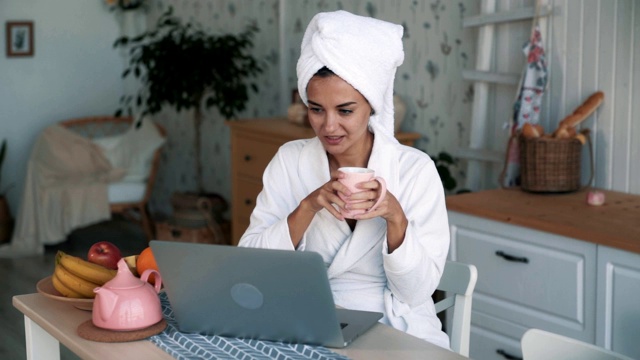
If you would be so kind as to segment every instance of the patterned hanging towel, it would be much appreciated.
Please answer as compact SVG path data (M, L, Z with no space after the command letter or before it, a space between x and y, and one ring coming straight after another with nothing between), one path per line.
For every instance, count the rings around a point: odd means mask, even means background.
M530 40L523 46L523 51L527 59L527 63L523 73L514 107L513 119L511 127L511 134L507 148L507 155L505 167L501 176L501 185L505 187L511 187L519 184L519 154L518 143L516 135L518 130L526 123L537 124L539 121L543 95L547 85L548 79L547 67L542 38L539 26L535 24Z
M536 25L531 38L524 46L523 51L527 59L527 63L519 95L514 105L514 116L512 129L512 133L521 128L524 123L538 124L543 94L546 88L548 78L546 60L540 30L538 25Z

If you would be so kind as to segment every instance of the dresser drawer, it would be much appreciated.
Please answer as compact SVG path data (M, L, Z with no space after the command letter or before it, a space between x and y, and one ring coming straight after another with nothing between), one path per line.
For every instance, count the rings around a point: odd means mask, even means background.
M232 161L234 165L234 171L239 174L260 179L266 167L278 150L281 144L272 143L256 140L249 137L238 137L234 140L238 143L233 146L240 151L234 151L232 155Z
M473 311L502 319L518 325L541 328L592 343L595 336L595 267L596 245L514 226L476 218L455 215L450 217L452 240L452 260L476 265L478 272L478 280L474 292Z
M234 209L234 214L239 217L249 219L252 212L255 207L257 197L263 187L261 182L241 179L235 185L233 197Z
M248 227L250 223L250 222L249 218L239 218L233 222L232 231L232 245L237 245L240 239L245 232Z
M478 269L479 277L475 290L480 293L489 294L504 301L542 311L553 315L576 320L582 316L576 312L583 309L582 302L584 298L584 255L561 251L485 233L463 229L458 229L457 236L458 260L467 263L473 263Z
M258 180L240 178L233 184L234 188L232 199L233 206L232 209L233 216L232 231L232 245L236 245L248 227L250 220L250 216L256 204L256 200L258 195L262 189L262 183Z

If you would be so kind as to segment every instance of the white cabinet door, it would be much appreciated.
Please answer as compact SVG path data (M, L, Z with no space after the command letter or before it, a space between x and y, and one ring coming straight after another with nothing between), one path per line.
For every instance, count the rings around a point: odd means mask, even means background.
M522 356L520 340L511 338L484 328L472 326L471 330L470 347L470 355L472 359L481 360L522 360Z
M598 278L597 321L596 344L639 360L640 358L640 254L631 253L603 246L598 246Z
M473 264L478 268L478 280L474 292L472 308L474 312L503 319L526 328L538 328L568 336L591 343L595 342L596 264L596 245L578 240L454 212L450 212L451 236L450 256L452 260ZM486 324L476 322L479 327Z
M473 311L470 342L470 358L478 360L522 360L521 347L521 338L528 328L510 321L482 313L483 312Z

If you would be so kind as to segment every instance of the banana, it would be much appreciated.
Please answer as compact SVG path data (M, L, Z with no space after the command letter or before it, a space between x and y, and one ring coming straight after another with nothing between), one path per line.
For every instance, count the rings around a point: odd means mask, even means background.
M71 289L64 285L54 273L52 276L52 283L55 289L64 296L66 297L73 298L83 298L83 296L77 292Z
M62 265L67 271L76 276L100 286L104 285L108 281L114 278L117 273L117 270L108 269L100 265L90 262L78 257L67 254L59 250L56 256L56 263Z
M94 298L95 294L93 291L94 288L99 287L99 285L86 280L73 274L67 270L63 265L57 264L54 271L54 276L57 276L61 283L65 285L68 288L78 293L85 298Z

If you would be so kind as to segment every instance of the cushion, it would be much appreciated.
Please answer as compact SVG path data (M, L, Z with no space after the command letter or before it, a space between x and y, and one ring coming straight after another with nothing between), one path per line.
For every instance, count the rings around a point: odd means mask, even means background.
M111 163L113 167L126 169L126 176L120 181L127 182L145 182L149 175L151 168L154 153L166 140L159 132L154 123L146 117L133 122L132 126L123 134L94 139L93 141L100 146Z
M120 182L110 183L107 188L108 196L108 200L110 204L118 203L139 202L144 198L146 188L146 184L143 182L132 182L118 181Z

